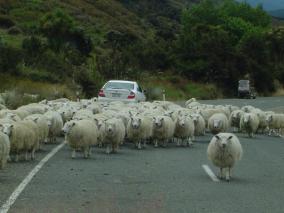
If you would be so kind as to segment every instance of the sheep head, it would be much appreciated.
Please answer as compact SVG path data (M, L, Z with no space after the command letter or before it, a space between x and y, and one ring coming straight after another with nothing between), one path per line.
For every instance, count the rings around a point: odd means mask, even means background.
M10 137L12 133L14 126L13 124L3 124L2 127L3 125L2 132Z
M233 139L233 135L231 135L228 137L226 138L218 136L220 135L215 135L216 140L217 138L216 143L216 145L222 149L225 149L231 142L232 137Z
M133 129L138 129L141 125L141 120L142 122L141 118L133 117L131 117L131 125Z
M76 124L76 122L75 121L71 121L66 123L65 124L63 128L62 127L62 131L64 134L68 134L71 130Z

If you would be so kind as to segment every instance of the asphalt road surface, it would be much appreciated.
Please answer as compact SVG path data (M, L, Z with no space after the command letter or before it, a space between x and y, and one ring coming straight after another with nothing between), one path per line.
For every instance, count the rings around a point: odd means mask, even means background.
M220 213L237 212L255 212L260 213L275 212L284 213L284 139L279 137L271 137L259 135L251 139L242 134L238 134L244 150L243 160L236 165L233 171L233 177L230 183L222 181L215 182L208 175L202 166L207 165L216 175L218 171L207 159L206 151L208 143L212 135L209 134L203 137L198 137L193 148L176 147L173 143L166 148L154 148L150 145L144 150L135 150L132 144L127 144L121 147L118 154L106 155L103 149L96 148L91 158L86 160L80 156L76 159L71 159L71 152L67 144L47 161L39 171L24 188L22 192L9 207L9 212L47 212L54 213L61 212L87 212L110 213L114 212L129 213L151 213L176 212L180 213L197 212L216 212ZM17 187L37 164L53 149L59 144L43 146L44 151L37 153L37 160L33 162L10 163L5 170L0 171L0 197L1 207L5 203ZM258 98L254 100L237 99L205 101L201 103L220 104L231 104L240 106L248 104L267 110L284 108L284 97L278 98Z

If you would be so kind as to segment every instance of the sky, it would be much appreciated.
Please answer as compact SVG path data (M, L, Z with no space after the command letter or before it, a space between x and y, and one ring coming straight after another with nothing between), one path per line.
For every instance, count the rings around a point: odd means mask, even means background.
M263 5L264 10L271 11L269 10L273 10L284 9L284 0L243 0L241 1L245 1L249 3L253 6L255 6L260 3Z

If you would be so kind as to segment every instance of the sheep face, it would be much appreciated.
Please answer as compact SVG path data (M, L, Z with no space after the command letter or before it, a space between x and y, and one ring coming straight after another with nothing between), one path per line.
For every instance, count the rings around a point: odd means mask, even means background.
M196 125L199 119L199 115L193 115L191 116L195 125Z
M134 129L138 129L141 125L141 118L133 118L132 116L131 121L131 127Z
M184 127L186 122L186 118L184 117L179 117L178 120L177 124L178 122L178 126L183 127Z
M111 135L115 132L116 126L114 123L107 123L106 126L106 130L109 135Z
M272 115L268 115L266 118L266 122L269 123L271 123L273 119L273 116Z
M3 133L9 136L11 136L13 128L14 127L13 124L3 124L2 131Z
M232 143L231 139L234 137L232 135L228 137L221 137L218 135L217 135L214 137L218 140L216 140L216 144L219 148L223 149L227 149L225 148L227 147Z
M73 121L74 122L69 122L65 123L64 127L62 128L62 132L65 134L67 134L71 131L72 127L76 125L77 124Z
M154 117L153 120L154 120L154 124L156 128L161 128L163 125L164 118L158 117Z
M244 115L244 123L247 124L249 123L250 119L250 115Z
M214 119L213 122L213 128L216 129L217 129L221 127L221 122L222 124L221 120L217 119Z

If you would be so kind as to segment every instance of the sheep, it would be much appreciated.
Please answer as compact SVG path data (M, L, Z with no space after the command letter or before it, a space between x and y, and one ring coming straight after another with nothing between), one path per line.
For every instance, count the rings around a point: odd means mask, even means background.
M26 105L25 105L18 108L17 110L22 110L26 111L31 114L43 114L48 111L49 107L47 105L35 103L30 104Z
M193 139L194 141L194 135L195 129L194 122L190 117L184 116L180 116L177 118L174 135L177 140L177 145L180 146L180 141L183 146L185 141L186 145L190 146L193 144L192 141Z
M208 128L211 132L213 134L217 134L221 132L226 132L229 126L229 122L225 114L221 113L216 113L211 116L208 121Z
M226 181L230 181L231 175L231 171L236 162L236 161L241 160L243 152L241 144L239 140L234 134L230 133L219 133L212 138L208 146L207 151L207 155L209 160L211 160L214 165L220 168L220 172L219 177L222 179L226 178Z
M20 119L21 120L23 119L31 113L26 112L28 111L22 110L14 110L4 109L6 110L1 110L0 113L0 118L2 118L6 117L7 114L12 114L17 115Z
M266 116L266 121L268 125L269 129L269 134L270 136L273 130L275 131L278 131L278 136L281 136L282 134L282 132L284 128L284 114L276 113L274 114L270 114Z
M10 157L9 158L10 148L10 141L8 136L2 132L0 132L0 169L1 169L5 168L7 161Z
M236 110L232 111L232 112L229 119L229 125L234 128L234 132L236 132L240 130L240 120L241 116L245 113L241 110Z
M153 129L153 125L152 120L145 116L133 116L129 121L127 127L127 138L131 141L135 142L135 146L139 149L141 149L141 143L143 142L145 149L147 140L151 138L152 137Z
M24 120L29 120L35 122L38 128L39 140L39 149L42 148L40 147L42 143L47 143L47 140L49 132L48 119L47 120L46 116L39 114L35 114L27 116Z
M249 137L253 137L256 132L258 128L259 122L258 116L256 114L252 113L244 113L240 120L240 127L241 131L243 131L247 132Z
M157 116L153 117L153 119L154 124L153 127L153 132L154 146L157 147L158 147L159 142L162 142L163 146L165 147L170 139L172 139L174 135L175 128L175 124L171 118L167 116Z
M94 120L97 126L98 130L98 146L101 147L105 144L106 137L107 131L106 133L105 121L108 119L106 118L94 118Z
M62 107L57 110L60 114L62 118L63 122L63 123L67 123L66 122L71 120L74 114L74 110L70 107Z
M7 108L5 105L1 104L1 100L0 102L0 110L4 109L8 109Z
M118 148L119 148L119 145L123 143L125 136L126 131L125 128L124 124L123 124L121 119L115 118L110 118L112 119L108 119L105 124L106 137L104 142L107 143L106 153L108 154L111 153L116 153ZM110 144L111 146L111 152L110 149Z
M15 154L15 161L16 163L19 159L19 154L25 152L25 160L28 160L28 152L31 152L31 159L34 160L35 158L35 150L37 149L38 145L38 139L36 131L35 133L36 128L35 124L31 121L20 121L12 124L9 123L1 124L2 126L1 128L3 133L9 136L10 142L10 152L11 154Z
M191 114L190 116L192 119L194 123L194 128L195 130L194 135L197 136L205 135L206 126L205 125L205 121L203 117L198 113L193 113L195 114Z
M98 132L97 126L96 126L94 121L86 120L80 120L76 121L72 120L72 121L67 122L62 129L65 135L66 139L66 140L72 149L72 158L76 158L76 150L81 149L82 149L84 154L84 158L89 158L91 155L91 146L97 144Z
M52 143L56 142L56 137L60 135L61 131L61 130L63 127L63 121L61 116L58 112L54 111L49 111L44 114L44 115L47 119L49 128L49 132L48 139L49 137L49 142Z
M251 113L255 113L258 117L259 119L259 123L258 127L257 132L261 132L263 134L266 129L267 129L267 125L266 116L265 112L259 109L255 109L251 111L253 112Z

